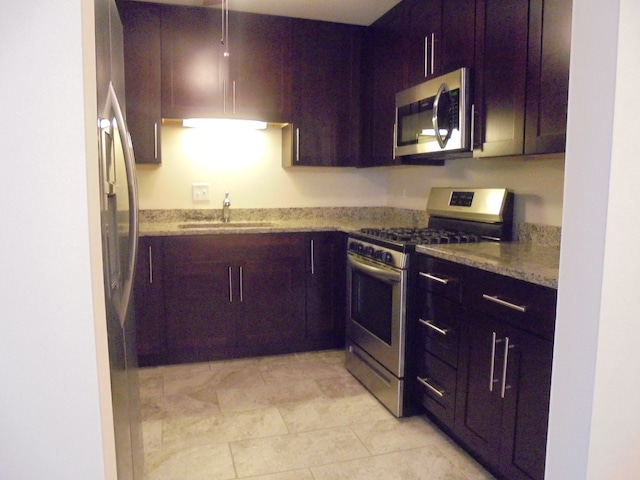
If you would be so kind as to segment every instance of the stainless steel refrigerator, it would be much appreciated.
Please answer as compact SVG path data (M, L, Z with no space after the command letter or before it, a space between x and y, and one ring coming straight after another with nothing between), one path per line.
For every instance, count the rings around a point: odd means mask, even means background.
M118 479L143 479L143 451L140 413L133 301L133 285L138 243L138 204L134 154L125 119L124 61L122 24L114 0L95 0L96 34L96 59L98 115L96 126L98 130L100 173L102 244L107 325L109 347L110 373Z

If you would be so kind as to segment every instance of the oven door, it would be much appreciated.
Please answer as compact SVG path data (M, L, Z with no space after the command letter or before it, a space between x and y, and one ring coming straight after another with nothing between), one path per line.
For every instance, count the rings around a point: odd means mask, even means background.
M407 271L376 262L352 252L347 253L347 319L346 336L399 379L404 377L405 336L406 332L406 295Z

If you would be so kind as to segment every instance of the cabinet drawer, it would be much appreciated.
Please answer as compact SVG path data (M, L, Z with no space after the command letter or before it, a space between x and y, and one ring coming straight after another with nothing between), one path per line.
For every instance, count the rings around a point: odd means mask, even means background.
M469 269L464 297L463 304L473 310L480 311L549 340L553 340L555 322L557 291L553 289L497 274L475 269Z
M426 410L432 413L447 425L453 427L456 386L456 370L427 352L422 353L416 381L417 389L416 387L418 401Z
M460 307L456 304L432 293L428 292L421 300L422 306L421 312L418 318L418 326L420 347L442 360L453 367L457 367L458 359L459 315Z
M457 264L443 260L433 258L426 255L419 255L418 260L418 275L420 287L437 294L457 302L461 302L462 284L464 266Z

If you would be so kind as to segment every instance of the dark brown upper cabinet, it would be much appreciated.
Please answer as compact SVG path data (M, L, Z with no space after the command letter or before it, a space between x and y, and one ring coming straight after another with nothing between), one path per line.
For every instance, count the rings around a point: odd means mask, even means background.
M494 0L477 0L475 104L474 156L483 157L564 152L565 148L570 44L571 0L540 0L505 2Z
M180 118L217 116L247 118L278 122L286 121L290 114L291 68L291 19L235 12L229 12L228 29L223 39L222 16L219 10L195 7L175 7L167 6L162 8L162 116L166 118Z
M136 163L161 164L161 84L160 80L161 58L160 8L156 5L122 1L117 3L123 23L124 41L126 98L126 109L127 121L132 140Z
M568 97L572 2L568 0L530 0L528 65L527 76L527 101L525 125L525 154L565 152Z
M363 28L351 25L295 19L293 25L293 73L292 110L290 130L291 165L322 166L358 166L360 151L360 113L361 91L360 76Z
M230 12L229 17L229 57L228 100L233 116L276 122L288 121L291 113L292 61L291 39L293 22L290 18Z
M162 117L179 119L193 117L224 115L227 107L224 96L224 84L226 71L222 59L223 53L221 19L220 11L206 8L163 6L161 8L162 58L161 70L162 92Z

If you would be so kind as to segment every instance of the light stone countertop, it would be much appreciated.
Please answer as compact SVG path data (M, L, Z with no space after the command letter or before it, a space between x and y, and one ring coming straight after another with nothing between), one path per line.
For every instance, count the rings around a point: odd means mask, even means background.
M230 224L221 223L217 211L171 210L141 211L140 236L166 236L189 235L316 232L323 231L340 231L348 233L367 227L425 226L429 220L425 212L382 207L363 207L359 208L310 208L233 210ZM438 245L424 245L415 247L418 252L548 287L557 288L558 280L560 227L529 224L520 224L517 237L525 241L515 242ZM201 228L181 228L184 223L201 225Z
M527 242L505 242L501 243L486 242L471 244L427 245L417 246L416 250L421 253L503 275L540 285L556 289L558 285L559 253L559 247L552 245L540 245Z

